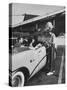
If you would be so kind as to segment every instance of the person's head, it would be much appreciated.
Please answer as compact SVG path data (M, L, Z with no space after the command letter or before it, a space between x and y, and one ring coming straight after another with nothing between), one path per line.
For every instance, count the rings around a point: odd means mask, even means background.
M42 40L42 35L38 35L37 39L40 43Z
M23 43L23 38L20 38L19 43Z
M45 26L45 30L48 31L52 31L53 27L52 23L51 22L47 22Z

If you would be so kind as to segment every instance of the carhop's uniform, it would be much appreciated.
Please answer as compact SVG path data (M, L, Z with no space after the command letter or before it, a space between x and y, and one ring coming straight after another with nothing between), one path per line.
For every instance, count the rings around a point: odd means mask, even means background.
M53 26L51 22L48 22L45 26L45 28L41 35L39 36L38 37L38 41L42 42L44 45L45 47L46 45L48 55L47 60L48 60L46 66L48 67L48 71L49 71L53 72L51 71L55 70L55 66L54 57L55 48L54 47L54 42L55 34L51 32L53 28ZM48 47L48 48L47 49L47 47Z

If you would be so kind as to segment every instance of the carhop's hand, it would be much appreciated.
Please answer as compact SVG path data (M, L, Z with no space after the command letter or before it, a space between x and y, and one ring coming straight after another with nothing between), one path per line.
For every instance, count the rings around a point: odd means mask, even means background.
M53 46L53 43L52 42L44 41L43 44L44 46L48 48L48 47Z

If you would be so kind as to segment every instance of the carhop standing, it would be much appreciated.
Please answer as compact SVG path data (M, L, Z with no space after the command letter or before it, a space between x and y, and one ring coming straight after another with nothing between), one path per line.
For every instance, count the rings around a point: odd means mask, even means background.
M48 56L48 62L47 66L48 66L50 72L47 73L47 75L51 75L54 74L55 70L55 66L54 55L55 50L54 43L55 35L56 34L52 33L53 28L54 28L51 22L47 22L44 29L41 34L42 35L38 36L38 41L43 42L47 49L47 53L49 53ZM48 45L48 49L47 47ZM48 65L49 63L49 67ZM47 46L46 47L46 45L47 45Z

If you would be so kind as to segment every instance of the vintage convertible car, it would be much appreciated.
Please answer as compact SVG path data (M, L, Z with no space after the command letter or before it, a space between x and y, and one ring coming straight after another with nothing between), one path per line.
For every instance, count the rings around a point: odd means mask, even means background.
M45 66L47 61L46 57L47 55L46 54L46 50L45 46L39 46L41 45L34 47L29 47L23 46L15 48L12 50L12 54L10 53L9 59L10 57L9 66L9 71L10 75L9 73L10 85L11 85L15 87L18 86L24 86L24 85L26 81L27 80L28 80L41 69Z

